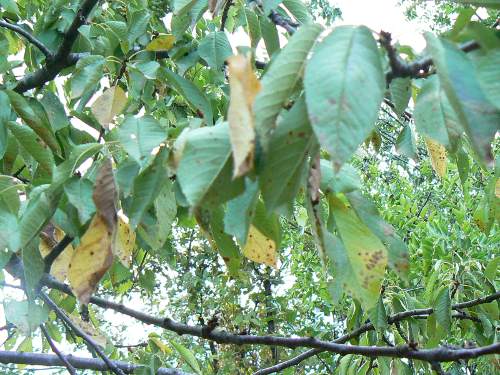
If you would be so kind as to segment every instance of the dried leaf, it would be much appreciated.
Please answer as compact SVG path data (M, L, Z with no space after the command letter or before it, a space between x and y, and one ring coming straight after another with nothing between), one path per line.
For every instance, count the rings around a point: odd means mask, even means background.
M74 324L80 328L95 341L98 345L102 347L106 347L107 342L107 338L95 327L94 327L90 321L88 322L84 321L77 315L71 314L70 318Z
M233 152L234 164L233 177L238 177L243 175L253 168L253 163L255 144L255 127L254 123L255 119L252 108L255 98L261 87L260 83L252 69L251 59L250 56L237 55L233 56L228 59L229 71L230 95L230 103L228 111L228 119L230 131L230 138Z
M61 229L52 225L48 225L40 235L41 239L39 246L40 253L44 259L63 238L65 234ZM68 268L74 252L73 246L70 243L57 258L53 262L51 267L50 274L60 282L65 282L68 272Z
M107 129L115 116L121 113L125 107L127 100L124 90L118 86L113 86L107 90L99 97L96 100L91 106L91 110L93 114L100 124Z
M170 50L173 46L175 42L175 36L170 34L163 34L154 39L146 46L146 50L149 51L166 51Z
M129 268L131 264L132 260L132 253L135 243L136 238L136 234L131 228L127 220L126 222L123 217L119 214L118 220L117 232L114 238L114 241L112 249L113 253L125 267Z
M426 138L425 142L430 155L431 161L432 166L437 175L444 177L446 173L447 165L447 160L446 151L445 147L440 144L429 138Z
M80 243L75 250L69 266L68 277L73 292L81 303L87 304L99 281L113 263L113 256L111 248L113 234L109 229L105 220L98 212L92 220L89 227L81 239Z
M117 208L116 210L117 192L116 185L114 179L111 160L107 159L103 164L97 176L93 196L93 200L97 209L97 213L101 215L105 222L110 233L113 233L116 227L117 219Z
M259 263L265 264L276 268L277 264L276 245L274 241L263 234L254 226L250 225L247 241L243 251L244 256L253 261Z

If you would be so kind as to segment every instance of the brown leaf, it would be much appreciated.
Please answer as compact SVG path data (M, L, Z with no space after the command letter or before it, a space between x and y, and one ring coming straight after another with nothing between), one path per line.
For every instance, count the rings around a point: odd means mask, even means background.
M117 195L117 191L113 173L111 159L106 159L103 164L96 178L95 187L93 194L93 200L97 209L97 213L101 215L105 222L110 233L114 233L117 222L117 211L116 207Z
M260 83L253 71L250 56L237 55L228 58L230 93L230 102L228 112L228 118L234 163L233 176L235 178L243 175L253 168L253 164L255 144L255 134L254 123L255 119L252 108L255 98L261 87Z

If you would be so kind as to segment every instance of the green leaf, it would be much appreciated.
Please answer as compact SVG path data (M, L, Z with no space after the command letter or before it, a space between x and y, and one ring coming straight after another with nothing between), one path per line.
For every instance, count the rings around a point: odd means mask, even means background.
M496 257L490 261L487 265L484 272L484 276L494 285L497 281L498 280L497 276L500 270L500 257Z
M40 101L40 102L43 107L48 118L50 124L54 132L58 131L70 125L67 114L66 113L64 107L57 96L50 91L46 91Z
M95 155L99 151L102 149L102 145L98 143L89 143L85 144L78 145L71 149L69 157L62 163L57 166L54 171L52 186L56 187L62 185L67 179L71 177L78 167L89 158Z
M44 147L37 135L30 127L11 121L9 121L8 124L9 129L18 141L21 146L38 162L41 168L45 170L48 174L52 174L52 169L54 165L54 161L52 153L49 149Z
M313 49L313 56L307 64L304 83L309 116L314 131L321 144L331 155L335 170L339 170L344 162L348 160L373 130L383 96L385 83L384 76L377 47L370 30L363 26L356 27L348 26L342 26L337 28Z
M322 29L320 25L310 24L302 27L290 38L287 44L276 58L274 59L272 64L261 80L262 88L255 100L254 107L256 131L265 149L267 148L271 132L275 127L276 120L283 106L293 92L302 76L307 57L317 38Z
M11 118L10 101L8 95L4 91L0 91L0 160L4 156L8 146L8 128L7 123Z
M281 4L282 0L263 0L263 10L265 15L268 16L271 12L272 10L276 10L280 4Z
M151 165L138 175L134 180L132 196L133 198L130 209L128 213L132 227L135 228L140 223L145 212L149 209L160 192L167 178L166 169L166 162L168 151L164 148L162 148Z
M4 302L5 319L17 326L25 335L29 335L48 319L48 310L41 306L26 300L22 301L16 301L13 300Z
M14 177L4 175L0 175L0 201L2 201L11 213L17 214L19 209L20 203L19 193L18 190L24 190L23 185L19 185Z
M370 310L369 314L370 320L373 325L377 331L382 332L388 327L387 316L381 295L378 299L377 305L372 309Z
M206 95L200 91L198 87L196 86L190 81L167 69L163 69L162 71L165 75L166 79L170 82L179 93L184 96L187 101L196 108L202 112L207 125L213 125L213 113L211 105Z
M412 129L410 125L406 125L401 131L397 138L396 143L396 151L401 154L407 157L415 160L417 156L416 151L416 142L414 134Z
M174 12L174 16L181 16L189 11L194 5L197 1L198 0L174 0L173 3Z
M431 138L446 147L453 152L457 148L459 140L463 131L458 118L450 103L446 94L440 85L438 76L432 76L425 81L417 98L414 114L416 128L421 135Z
M311 142L314 140L311 127L308 118L304 98L300 98L294 105L290 111L284 114L275 132L273 133L269 142L269 151L262 162L263 167L261 171L259 180L264 200L269 210L274 210L281 207L289 205L298 192L301 186L305 180L307 157Z
M216 245L218 251L226 264L231 275L236 276L238 273L242 259L238 247L235 243L231 235L224 232L224 212L221 207L219 207L211 212L210 223L210 229L211 235Z
M438 293L434 301L433 307L435 316L436 316L436 320L439 325L444 328L446 332L449 332L451 325L451 301L449 289L448 287L443 287Z
M500 108L500 79L497 78L500 77L500 50L491 50L484 55L478 57L475 63L478 80L483 92L488 98L492 104L499 108Z
M304 24L310 23L314 20L306 5L303 1L299 0L283 0L283 4L287 9L295 18L299 23Z
M148 11L144 9L140 9L142 10L137 10L129 14L128 25L128 33L127 37L128 43L132 46L135 41L140 37L146 33L149 22L151 17Z
M235 183L242 186L243 182L241 178L231 182L232 176L232 167L231 148L228 131L228 125L225 123L212 127L206 127L193 130L188 133L183 152L177 171L177 177L183 193L191 206L197 206L203 204L209 194L217 201L226 201L237 195L241 189L235 188ZM219 197L213 197L214 194Z
M393 102L395 109L396 113L400 115L404 112L408 105L408 103L411 97L411 78L396 78L391 81L390 88L391 98Z
M244 12L246 20L248 33L250 37L251 43L251 48L256 48L261 38L261 32L259 20L255 12L245 7Z
M169 342L181 356L185 362L189 365L196 374L202 375L202 372L196 359L192 352L188 349L182 345L172 340L169 341Z
M16 252L19 250L20 246L19 225L17 216L10 211L6 205L2 202L0 205L0 253L4 254L7 250L11 252Z
M476 154L484 161L488 163L493 161L491 143L495 134L500 127L500 110L494 107L484 94L473 72L473 65L465 53L449 42L427 33L425 37L434 62L437 68L439 78L452 106L455 110Z
M348 193L357 190L361 188L361 182L358 171L350 164L344 164L340 170L336 173L333 168L331 161L320 159L321 181L320 188L325 195L330 192L337 193Z
M325 233L325 244L327 253L335 265L336 275L340 280L343 290L350 292L352 296L359 299L364 309L369 310L377 304L388 258L385 246L358 217L354 211L334 195L330 195L329 201L336 228L341 240L339 241L329 233Z
M39 242L38 238L35 238L27 244L23 245L22 252L22 258L24 269L24 275L26 287L26 291L27 295L30 300L34 300L37 294L36 290L41 279L44 273L44 261L39 250Z
M82 57L77 63L75 69L70 81L71 98L74 99L79 98L83 95L95 89L103 74L103 70L105 62L104 57L96 55Z
M146 163L154 148L160 145L165 139L167 135L166 129L161 126L158 121L151 116L145 115L147 116L139 117L128 116L118 128L118 139L129 155L141 165Z
M206 61L211 68L218 70L223 66L226 59L233 54L231 46L229 41L224 31L217 31L208 34L200 43L198 47L198 53L200 57Z
M96 209L92 197L94 188L93 184L90 180L81 178L74 176L65 184L64 189L69 202L77 209L80 223L85 224L92 216Z
M42 121L41 117L37 115L30 103L21 95L13 91L7 91L12 107L22 120L40 137L46 145L50 147L55 152L59 152L60 149L55 137L48 125Z
M257 180L254 181L247 177L245 179L245 189L243 193L227 203L227 210L224 219L224 231L229 234L233 235L240 246L244 246L247 240L249 228L255 213L255 206L257 201L259 189L259 185Z
M455 2L465 4L469 4L471 5L483 7L496 9L500 9L500 0L452 0Z
M259 16L259 20L261 33L262 37L263 37L268 56L272 56L277 50L278 52L280 48L279 35L275 24L271 22L268 18L263 16Z

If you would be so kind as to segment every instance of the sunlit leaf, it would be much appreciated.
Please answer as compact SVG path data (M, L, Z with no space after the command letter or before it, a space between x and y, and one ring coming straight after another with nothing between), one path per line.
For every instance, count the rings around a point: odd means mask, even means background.
M243 249L243 255L249 259L255 262L265 264L272 267L277 267L276 243L270 238L261 233L254 225L251 225L248 232L248 237L245 245Z

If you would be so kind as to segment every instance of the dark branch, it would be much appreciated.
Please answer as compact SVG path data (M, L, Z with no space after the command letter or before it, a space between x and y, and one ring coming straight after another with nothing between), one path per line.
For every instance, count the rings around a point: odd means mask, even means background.
M276 10L272 10L269 16L270 19L274 24L283 28L290 34L294 34L296 30L299 25L288 19L279 14Z
M394 78L401 78L410 77L417 78L426 77L433 62L431 57L425 57L419 60L409 63L403 61L392 44L392 38L390 33L381 30L379 41L382 46L386 49L388 56L391 69L386 75L386 80L388 85ZM469 52L480 48L479 42L473 41L469 41L459 46L460 49L465 52Z
M43 300L56 314L59 319L60 319L71 328L71 330L84 340L102 359L109 369L117 375L124 375L124 372L111 361L106 355L95 341L86 333L79 327L75 325L71 319L45 294L41 291L39 294Z
M49 354L22 352L4 351L0 351L0 363L7 364L22 364L29 365L52 366L64 366L63 361L58 356ZM75 368L102 371L107 371L108 367L104 361L96 358L90 358L78 357L71 355L67 355L63 357ZM145 367L143 366L120 361L112 361L116 367L121 369L125 374L132 374L137 370ZM191 375L176 369L166 368L159 368L155 371L157 375Z
M19 81L15 89L19 94L33 88L42 86L47 82L51 81L58 75L60 71L67 67L74 65L82 55L78 54L72 54L71 51L73 45L78 36L78 29L87 22L87 19L91 11L99 0L83 0L73 21L65 33L63 40L55 54L49 58L44 66L38 70L32 73L27 75Z
M25 29L18 25L12 24L4 20L0 20L0 27L3 27L9 29L22 36L29 42L39 49L47 58L51 58L53 55L51 51L44 44Z
M62 240L58 243L44 259L45 267L45 273L49 273L52 265L55 260L64 250L73 240L73 237L69 236L70 235L65 235Z
M233 0L227 0L224 6L222 14L221 19L220 31L224 31L227 20L230 7L233 5Z
M49 345L56 356L61 360L63 364L71 375L75 375L77 374L75 369L62 353L59 350L53 341L48 332L43 324L39 326L41 327L40 328Z

